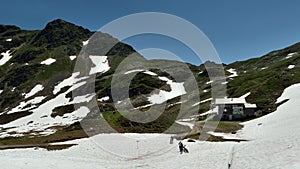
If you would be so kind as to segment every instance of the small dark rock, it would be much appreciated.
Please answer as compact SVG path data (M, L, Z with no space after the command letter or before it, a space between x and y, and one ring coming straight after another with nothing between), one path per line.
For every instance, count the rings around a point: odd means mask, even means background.
M33 121L30 121L26 124L28 125L33 123Z
M194 140L190 139L189 138L187 142L197 142Z

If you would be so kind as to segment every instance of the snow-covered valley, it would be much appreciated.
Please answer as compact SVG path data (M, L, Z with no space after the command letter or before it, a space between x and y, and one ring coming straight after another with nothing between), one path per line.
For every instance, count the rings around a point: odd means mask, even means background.
M239 137L250 140L246 142L205 142L201 141L191 142L183 141L189 150L190 154L180 154L178 150L177 139L170 145L170 139L171 135L161 134L102 134L87 138L65 142L64 144L71 143L79 144L66 150L56 151L49 151L42 149L33 149L35 148L6 150L0 151L0 165L6 169L19 168L39 168L50 169L55 168L60 169L71 168L75 169L90 168L100 169L109 168L113 169L136 168L159 168L163 169L168 168L196 168L228 168L230 163L230 168L240 169L277 168L295 169L300 167L300 144L299 146L300 136L299 131L300 125L299 121L300 100L299 98L300 84L296 84L286 89L277 102L287 99L290 100L278 107L278 110L273 113L254 120L250 121L244 123L244 128L236 134ZM13 158L14 163L7 163Z

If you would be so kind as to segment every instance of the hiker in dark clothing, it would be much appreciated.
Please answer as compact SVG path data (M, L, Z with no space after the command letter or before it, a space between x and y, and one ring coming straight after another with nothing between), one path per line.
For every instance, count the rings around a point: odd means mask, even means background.
M181 141L178 143L179 147L180 154L182 154L184 147Z

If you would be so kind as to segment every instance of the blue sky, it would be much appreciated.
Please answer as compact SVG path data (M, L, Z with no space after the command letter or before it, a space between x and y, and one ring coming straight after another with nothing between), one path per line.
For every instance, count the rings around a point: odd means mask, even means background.
M105 1L97 0L27 0L9 0L11 1L1 2L0 11L0 24L9 24L16 25L25 29L42 29L46 23L57 18L60 18L96 31L102 26L113 20L126 15L139 12L162 12L172 14L188 20L202 30L213 43L223 63L231 63L238 60L244 60L249 58L261 56L273 50L283 48L300 41L300 3L296 0L253 0L249 1L233 0L222 1L220 0L137 0L107 0ZM185 61L198 65L200 61L190 50L183 45L167 38L154 36L147 36L141 37L137 36L124 41L130 44L137 50L159 47L173 52Z

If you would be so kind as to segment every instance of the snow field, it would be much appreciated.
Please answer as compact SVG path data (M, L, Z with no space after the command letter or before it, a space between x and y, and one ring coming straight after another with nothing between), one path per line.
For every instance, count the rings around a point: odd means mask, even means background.
M44 89L44 87L40 84L38 84L33 88L32 89L29 93L25 94L25 98L28 98L36 94Z
M89 74L91 75L94 74L99 73L103 73L109 70L110 68L109 63L108 65L108 60L107 56L94 56L93 55L89 56L89 57L95 66L96 67L92 67Z
M40 63L41 64L47 65L51 65L52 63L56 62L56 59L50 58L49 58L45 60Z
M9 50L4 53L3 51L0 55L4 56L0 59L0 66L1 66L8 62L12 57L11 52L10 54L10 50Z
M231 78L239 76L238 75L236 70L232 68L228 69L227 71L232 74L227 77L230 78Z

